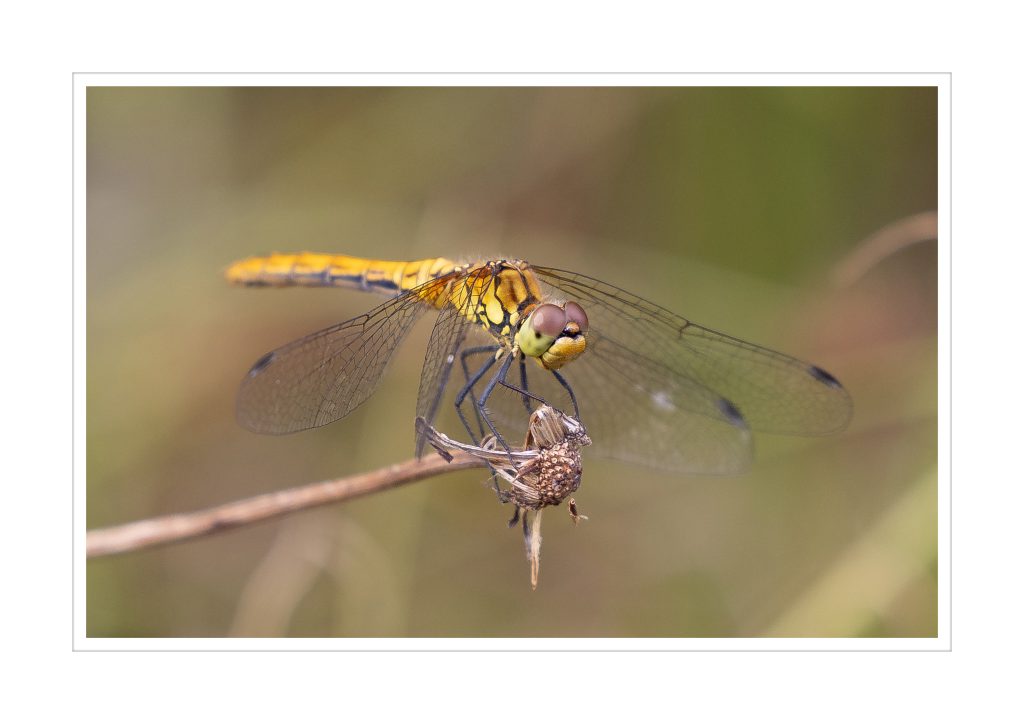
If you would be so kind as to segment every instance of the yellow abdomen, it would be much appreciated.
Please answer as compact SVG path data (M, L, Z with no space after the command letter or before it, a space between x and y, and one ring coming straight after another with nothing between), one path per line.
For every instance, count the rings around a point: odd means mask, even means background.
M466 318L482 326L496 338L511 345L511 337L520 317L540 300L540 288L527 262L513 260L460 265L443 257L413 261L391 261L361 258L344 255L303 252L254 257L233 263L225 271L226 280L237 285L282 287L287 286L338 287L396 295L423 286L417 293L419 300L440 309L450 302ZM426 284L435 279L438 284Z
M224 273L230 283L248 286L293 286L338 287L395 294L408 290L451 272L458 266L450 260L439 258L403 262L361 258L344 255L303 252L283 254L277 253L262 257L254 257L233 263Z

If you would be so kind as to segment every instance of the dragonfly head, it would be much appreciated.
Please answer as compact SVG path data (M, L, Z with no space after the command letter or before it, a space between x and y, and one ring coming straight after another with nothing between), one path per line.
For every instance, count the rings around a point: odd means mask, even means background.
M589 323L586 313L578 303L570 301L560 306L555 304L547 303L537 306L525 319L521 325L516 338L520 349L525 355L536 358L547 369L557 369L578 357L586 348L586 334L589 328Z

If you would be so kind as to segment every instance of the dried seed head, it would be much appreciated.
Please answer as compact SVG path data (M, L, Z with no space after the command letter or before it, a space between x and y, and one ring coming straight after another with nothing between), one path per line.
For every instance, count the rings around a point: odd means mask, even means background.
M521 449L508 452L491 436L484 438L478 446L457 442L438 432L421 418L417 422L418 430L441 455L448 449L458 449L485 459L496 474L508 484L507 499L523 509L538 510L547 506L559 504L579 488L582 475L582 463L580 449L592 443L582 423L544 404L531 414L529 431Z
M572 442L565 440L548 448L540 449L537 458L521 468L510 481L510 498L521 507L529 509L539 509L547 506L559 504L579 488L582 475L582 464L579 448Z

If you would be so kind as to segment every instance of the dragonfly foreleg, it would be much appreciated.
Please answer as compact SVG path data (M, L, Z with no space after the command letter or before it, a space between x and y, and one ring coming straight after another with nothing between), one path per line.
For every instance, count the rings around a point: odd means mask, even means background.
M529 394L529 390L527 376L526 364L524 355L519 355L519 366L521 386L521 398L528 414L532 413L530 402L531 397Z
M561 385L565 388L569 395L574 409L574 417L578 420L582 419L580 417L579 409L576 397L572 388L566 379L556 370L550 370L551 372Z
M506 388L519 395L535 402L541 405L546 405L554 407L549 401L542 397L505 380L500 382L501 386Z

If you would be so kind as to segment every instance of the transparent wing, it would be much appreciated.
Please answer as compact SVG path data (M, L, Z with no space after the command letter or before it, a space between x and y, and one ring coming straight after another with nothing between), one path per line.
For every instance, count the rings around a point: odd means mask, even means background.
M577 396L581 418L594 442L593 449L597 454L670 471L690 473L732 473L744 469L751 459L752 445L748 427L768 432L813 435L835 432L846 426L853 410L850 398L838 381L818 367L697 325L655 304L603 282L573 272L533 267L551 299L576 300L585 307L591 324L585 353L560 371ZM568 395L552 374L528 359L525 369L529 389L563 411L572 411ZM493 416L510 421L523 414L519 396L508 392L494 396L489 404ZM509 378L518 384L518 373Z
M704 328L640 297L590 277L563 270L533 267L538 276L561 296L580 302L588 312L594 341L580 359L594 355L607 361L623 381L635 374L659 376L667 385L663 390L655 385L651 405L698 411L706 406L706 400L693 396L693 390L705 389L732 403L752 429L771 433L821 435L843 430L852 416L852 402L847 392L833 376L818 367L780 353ZM578 360L565 367L565 376L569 378Z
M450 292L448 296L449 301L440 310L430 337L421 374L417 405L417 417L423 419L427 427L433 424L444 401L453 369L459 366L459 356L470 329L478 326L471 322L464 309L452 303L451 298L466 300L463 305L469 304L472 296L467 288L466 293ZM421 456L428 437L423 433L429 428L417 429L416 456ZM469 286L473 284L467 276L453 283ZM457 378L457 386L461 388L464 380Z
M276 434L289 433L324 425L344 417L366 400L374 392L395 350L424 311L432 306L423 300L436 298L454 277L454 273L428 282L383 303L367 313L307 336L264 355L250 369L240 387L237 403L237 416L242 425L256 432Z
M728 474L742 471L749 466L752 456L752 444L750 430L730 402L717 393L648 359L610 343L591 326L586 353L560 371L573 390L578 402L581 418L593 443L594 454L673 472L692 474ZM525 360L525 375L528 389L565 413L572 414L573 408L567 392L549 371L542 368L533 360ZM505 389L493 395L487 407L493 417L509 425L525 415L519 394ZM508 380L521 387L521 372L514 368Z

